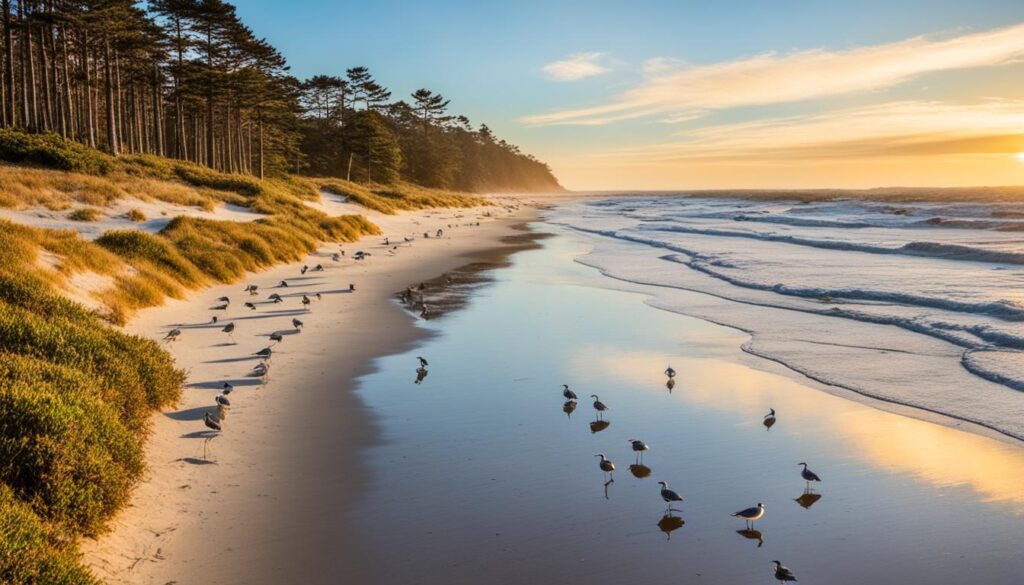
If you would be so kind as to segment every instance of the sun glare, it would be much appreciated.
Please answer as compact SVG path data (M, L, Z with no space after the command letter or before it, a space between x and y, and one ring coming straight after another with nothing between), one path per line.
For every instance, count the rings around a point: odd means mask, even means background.
M1021 162L1024 162L1024 152L1019 152L1015 155L1017 160Z

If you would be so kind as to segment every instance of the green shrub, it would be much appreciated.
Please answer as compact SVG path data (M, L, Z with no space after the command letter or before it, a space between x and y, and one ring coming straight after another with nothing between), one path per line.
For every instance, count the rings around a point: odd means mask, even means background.
M97 150L89 148L79 143L65 139L54 133L31 134L11 129L0 129L0 159L9 162L34 164L66 171L75 171L95 175L105 175L114 168L113 158Z
M178 281L193 288L201 284L205 280L196 268L169 243L165 239L144 232L133 230L112 230L97 239L96 243L123 258L132 261L145 261L166 271Z
M68 545L66 535L58 533L41 521L28 505L18 500L11 489L0 483L0 583L24 585L100 585L99 581L90 575L88 571L79 565L73 546Z

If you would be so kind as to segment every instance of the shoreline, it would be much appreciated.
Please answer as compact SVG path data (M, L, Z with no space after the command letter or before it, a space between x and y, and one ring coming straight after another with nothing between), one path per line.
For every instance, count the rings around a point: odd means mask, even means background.
M520 198L518 211L501 209L509 201L494 197L494 205L485 208L428 210L370 218L395 240L443 227L446 236L401 243L393 256L376 235L342 247L350 252L361 248L372 255L360 264L343 257L340 267L328 259L338 246L325 244L307 263L324 262L326 271L299 276L299 264L283 265L249 277L261 290L255 312L243 308L242 283L212 287L160 307L141 311L125 328L132 333L159 338L173 325L183 329L181 339L169 346L179 365L189 371L189 382L176 409L155 414L146 450L147 471L128 504L110 523L110 532L79 544L84 564L106 583L165 583L169 582L268 583L323 580L335 572L324 567L326 558L347 576L365 576L370 570L354 558L343 558L353 535L345 534L343 516L358 498L365 478L358 450L376 440L373 417L353 391L355 380L371 371L373 359L405 350L431 334L393 299L400 290L471 264L496 264L522 247L523 225L538 218L538 210ZM212 408L223 379L235 386L222 434L209 442L209 461L202 460L206 432L201 416ZM270 344L267 335L278 330L285 336L274 356L272 372L265 385L245 374L258 362L251 354ZM312 538L303 534L305 527L326 517L337 518L338 530ZM217 325L210 324L211 307L219 296L231 296L233 304ZM322 291L323 297L307 315L291 296ZM275 290L289 301L281 305L262 304L274 283L287 279L292 286ZM237 322L235 345L219 330L226 322ZM294 316L306 323L302 333L295 336L289 323ZM486 209L502 217L482 217ZM348 283L356 284L356 292L349 294Z

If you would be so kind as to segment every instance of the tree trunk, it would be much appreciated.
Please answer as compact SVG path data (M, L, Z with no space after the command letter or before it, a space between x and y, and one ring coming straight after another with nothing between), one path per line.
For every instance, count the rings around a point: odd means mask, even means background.
M106 120L107 136L107 145L109 150L112 155L117 156L119 153L116 112L114 100L114 82L110 51L110 46L109 39L104 38L104 75Z
M5 62L4 66L5 88L7 95L4 105L4 116L5 126L17 127L16 110L16 98L14 70L13 34L11 21L10 0L2 0L4 31L4 48Z

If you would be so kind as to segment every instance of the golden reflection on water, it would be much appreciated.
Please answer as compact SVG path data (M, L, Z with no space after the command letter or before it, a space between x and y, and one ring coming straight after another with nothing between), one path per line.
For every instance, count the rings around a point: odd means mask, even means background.
M799 436L812 420L815 426L826 426L844 444L849 454L890 472L910 474L937 487L966 486L979 494L981 501L1010 504L1015 514L1024 515L1024 448L941 425L879 410L811 388L785 376L754 369L742 364L713 358L674 358L678 384L672 396L676 399L739 415L759 426L768 407L777 409L779 423L773 431ZM627 351L594 345L580 348L572 361L579 379L615 378L630 388L664 393L665 355L657 352Z

